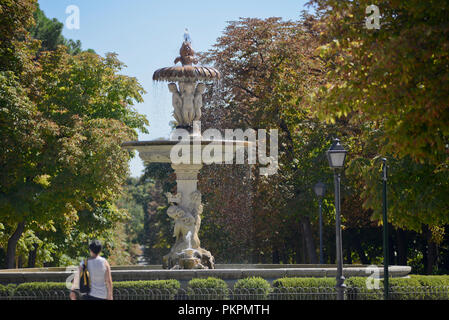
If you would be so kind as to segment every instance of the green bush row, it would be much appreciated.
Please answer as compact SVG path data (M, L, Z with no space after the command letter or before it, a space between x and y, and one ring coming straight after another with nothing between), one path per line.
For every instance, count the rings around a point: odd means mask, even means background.
M189 298L222 300L231 299L235 300L248 299L315 299L320 300L335 299L335 278L281 278L274 281L271 286L264 278L254 277L237 280L231 294L225 281L210 277L206 279L195 278L188 282L187 294ZM389 283L390 298L395 299L421 299L432 300L449 299L449 276L421 276L413 275L408 278L390 278ZM157 280L155 281L134 281L114 282L115 297L119 295L121 299L132 299L140 297L153 298L174 299L180 287L179 280ZM65 283L37 282L35 283L25 283L18 285L0 285L0 297L13 296L49 296L68 293ZM379 280L379 287L375 289L367 289L367 277L351 277L346 280L346 298L350 300L383 300L383 280Z
M389 289L390 299L397 300L408 300L412 299L427 300L434 300L449 299L449 276L425 276L411 275L410 278L389 278ZM347 291L347 298L351 300L382 300L384 296L384 284L383 280L379 280L378 288L368 289L366 284L367 278L363 277L353 277L346 280L345 283L348 287Z

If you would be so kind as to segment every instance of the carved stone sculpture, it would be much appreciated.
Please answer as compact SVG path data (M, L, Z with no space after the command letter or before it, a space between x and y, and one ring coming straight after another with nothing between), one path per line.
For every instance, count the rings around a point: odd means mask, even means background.
M197 269L214 268L214 259L210 252L200 247L200 242L198 234L201 224L201 216L203 209L201 193L196 189L196 180L189 180L194 177L190 174L180 175L187 184L178 184L179 189L189 190L194 190L188 193L180 191L175 195L168 193L166 195L171 205L167 210L167 215L174 220L175 224L173 234L176 239L174 244L171 249L170 253L163 258L163 264L164 268L175 269Z
M174 115L176 122L177 120L178 127L191 127L193 121L199 121L201 117L201 110L203 103L202 95L204 94L206 87L204 83L200 83L195 87L195 83L191 82L179 82L179 91L176 83L171 83L168 85L169 89L172 94L172 103L174 110Z
M184 121L183 114L183 100L179 91L178 90L177 85L174 83L170 83L168 86L169 90L172 94L172 103L174 110L174 115L175 119L179 125L183 125L187 122Z
M182 45L181 49L180 50L180 57L177 57L174 62L176 64L179 62L181 62L183 66L186 65L198 64L198 60L195 57L195 52L192 47L190 41L186 40L185 40Z
M194 119L194 111L195 113L194 104L195 84L191 82L181 82L179 85L180 90L183 103L182 108L183 119L184 121L183 125L185 125L190 126L192 123Z
M196 88L194 96L194 121L199 121L201 117L201 107L202 109L203 101L202 96L205 91L206 87L204 83L199 83Z

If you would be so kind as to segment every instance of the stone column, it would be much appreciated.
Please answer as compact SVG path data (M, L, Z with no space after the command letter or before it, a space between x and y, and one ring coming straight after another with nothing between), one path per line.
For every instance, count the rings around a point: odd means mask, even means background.
M190 267L201 269L205 268L214 269L214 259L210 252L200 247L200 241L198 235L201 223L201 216L203 209L201 201L201 194L197 188L199 172L203 164L172 164L172 168L175 170L177 182L177 195L167 193L167 197L170 204L167 214L175 221L174 235L176 238L176 242L172 247L170 253L163 258L165 268L173 269L186 268L186 264L183 260L197 261Z
M191 194L197 191L198 175L202 167L202 164L195 165L193 164L172 164L172 167L175 171L177 183L177 193L181 195L181 202L177 204L182 207L187 209L191 208L192 204Z

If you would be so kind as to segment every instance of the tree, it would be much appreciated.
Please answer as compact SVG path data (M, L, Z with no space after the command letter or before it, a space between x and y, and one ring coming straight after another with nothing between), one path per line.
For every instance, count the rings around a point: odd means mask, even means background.
M381 12L381 25L379 31L365 28L365 9L372 4L368 1L340 1L314 0L309 3L316 6L317 17L321 22L321 36L322 46L317 50L324 62L328 72L324 83L312 96L311 102L320 114L321 118L331 122L343 116L351 122L361 123L363 130L360 136L359 151L350 162L348 174L359 183L364 208L373 212L372 220L380 220L381 212L380 157L387 156L389 163L389 220L394 228L410 230L421 233L427 245L422 248L427 271L431 273L436 259L436 244L441 243L444 225L448 223L447 178L448 151L447 146L448 134L448 81L447 77L449 57L447 53L449 29L446 24L446 17L449 9L444 1L426 3L418 1L383 1L376 3ZM407 257L403 244L400 255Z
M55 51L59 45L64 45L67 49L68 53L74 55L78 54L82 52L82 46L79 40L75 41L71 39L66 39L62 34L63 27L64 25L56 19L49 19L45 14L40 8L38 4L36 4L36 9L33 15L35 23L30 29L30 34L33 39L41 40L41 46L38 52L49 51ZM91 52L94 50L87 50Z
M251 183L254 187L251 200L253 215L255 243L269 245L254 251L263 252L284 252L289 249L283 249L288 241L299 233L303 235L309 261L315 263L317 258L310 217L314 205L310 201L312 187L318 177L328 170L323 161L318 162L317 158L329 144L330 137L335 130L332 126L322 126L303 98L321 81L322 73L320 64L313 52L318 45L318 38L313 19L305 14L302 20L297 22L284 22L277 18L261 19L243 19L230 23L212 49L204 55L204 62L214 64L223 75L219 93L214 91L210 96L210 101L205 112L204 126L219 128L275 128L279 130L280 166L278 174L267 178L259 177L256 169ZM234 178L245 181L245 177L239 176ZM233 189L235 184L227 183Z
M319 51L328 68L326 81L316 95L316 103L323 117L331 120L352 113L353 117L359 117L367 122L373 122L382 128L385 134L379 138L383 153L391 153L402 157L407 155L417 161L447 166L448 154L449 90L449 80L446 75L449 71L448 39L449 29L446 22L449 11L446 1L442 0L429 3L417 0L409 1L381 1L376 3L381 12L381 27L378 31L365 28L365 9L373 2L367 1L314 0L309 3L315 6L323 28L323 45Z
M58 231L62 235L86 239L94 233L91 222L95 221L97 234L111 229L113 223L124 218L124 213L112 205L128 172L127 162L130 154L119 146L122 142L136 137L135 129L146 131L147 120L133 109L133 103L142 101L143 90L136 79L118 74L123 65L114 54L108 54L104 59L89 51L72 57L62 45L52 52L44 52L35 60L38 47L28 37L26 29L30 24L34 2L2 3L2 31L11 31L7 38L9 47L1 52L0 96L2 101L1 118L1 139L2 149L7 151L1 157L2 176L1 183L0 213L7 238L7 248L6 263L8 268L14 267L17 244L24 233L31 232L36 236L57 239L56 233L53 237L48 233ZM3 26L4 22L8 22L18 29L9 30L9 25ZM38 242L35 237L29 237L30 241ZM25 7L28 11L22 12Z

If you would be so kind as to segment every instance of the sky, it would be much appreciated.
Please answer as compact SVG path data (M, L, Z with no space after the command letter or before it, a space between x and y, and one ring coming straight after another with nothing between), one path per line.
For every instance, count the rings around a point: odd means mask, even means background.
M296 20L304 8L306 0L228 0L224 1L210 0L193 0L187 1L171 0L39 0L40 7L49 18L56 18L64 24L71 13L66 13L66 8L73 5L79 8L79 29L70 29L70 22L64 26L63 35L67 38L81 41L84 49L94 49L98 54L103 55L108 52L116 52L120 60L128 66L122 73L137 78L146 91L144 102L136 105L137 112L145 115L150 123L149 134L139 134L139 140L154 140L160 138L168 138L171 130L169 122L173 120L170 94L165 84L155 84L152 80L153 72L160 68L172 66L174 60L179 54L185 28L189 29L194 50L200 52L209 50L225 28L228 21L237 20L241 17L263 18L274 17L281 17L285 20ZM130 161L130 169L132 177L139 177L142 173L144 166L138 155Z

